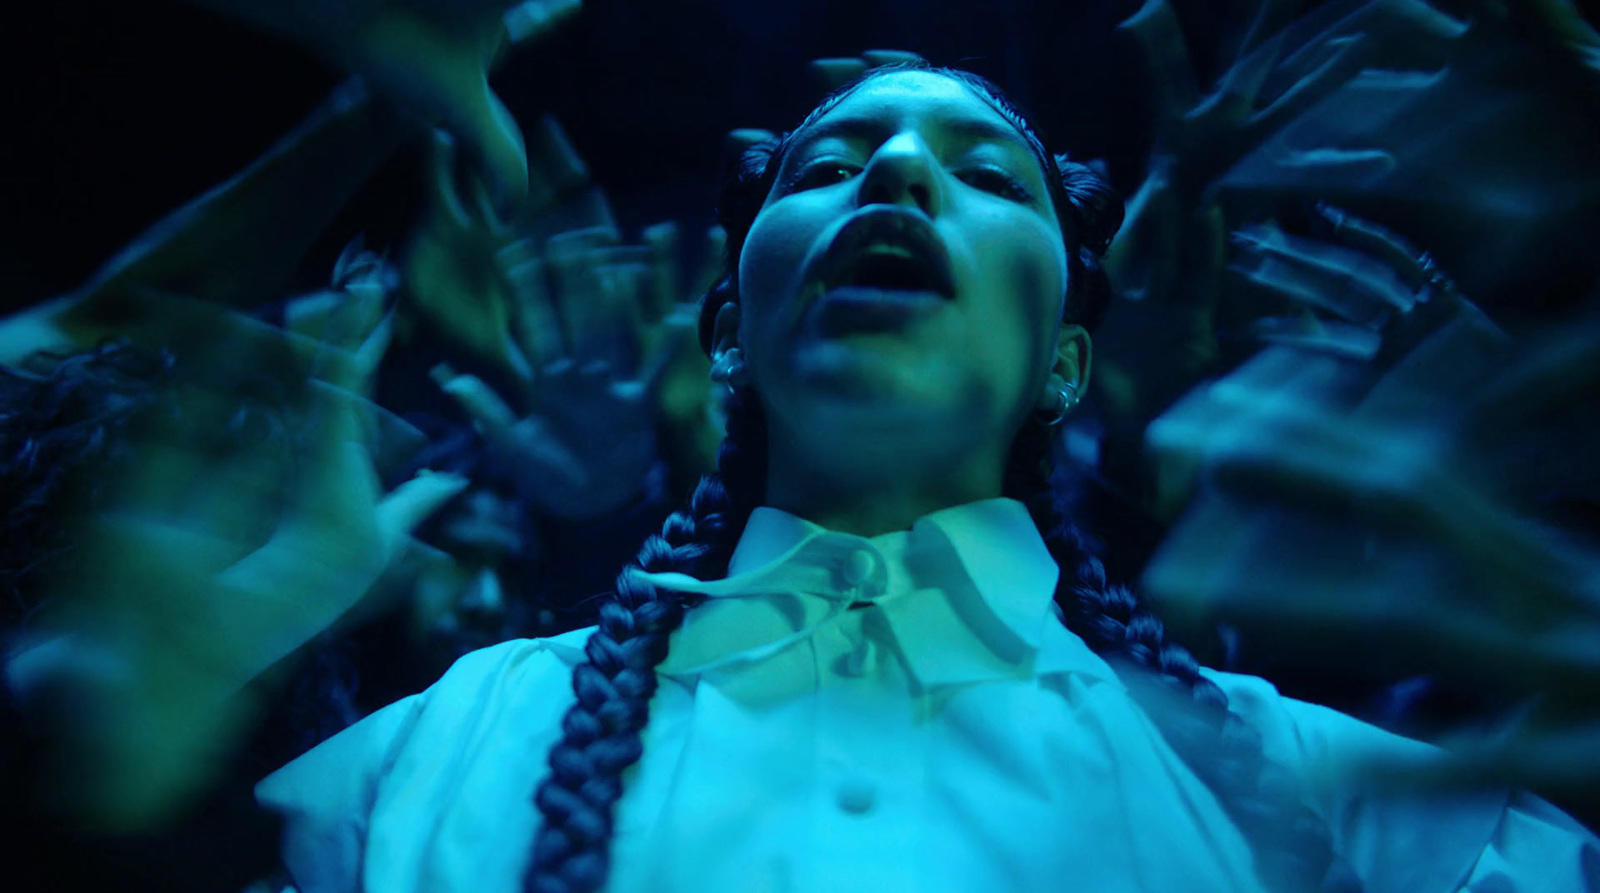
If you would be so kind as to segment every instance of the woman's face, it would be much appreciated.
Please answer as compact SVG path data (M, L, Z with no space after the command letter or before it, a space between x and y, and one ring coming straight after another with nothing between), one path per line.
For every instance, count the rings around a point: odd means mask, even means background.
M1055 358L1068 273L1063 237L1040 164L1024 137L991 106L959 81L935 74L909 70L872 79L796 135L739 258L739 342L766 410L794 428L813 423L961 418L979 427L1016 426L1037 400Z

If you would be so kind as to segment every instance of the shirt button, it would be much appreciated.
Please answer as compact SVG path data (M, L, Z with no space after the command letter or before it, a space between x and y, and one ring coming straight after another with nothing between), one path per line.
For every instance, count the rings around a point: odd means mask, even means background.
M876 793L875 788L871 783L863 779L856 779L843 783L837 793L837 802L840 809L850 814L859 815L869 812L874 806Z
M875 569L876 562L872 553L865 549L857 549L844 558L841 570L844 579L848 585L854 587L862 585L871 577Z

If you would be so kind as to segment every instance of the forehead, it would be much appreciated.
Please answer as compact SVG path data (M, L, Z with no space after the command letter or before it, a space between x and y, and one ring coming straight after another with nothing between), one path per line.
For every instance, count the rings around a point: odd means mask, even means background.
M908 71L879 76L863 84L797 135L799 146L828 137L885 139L896 133L914 129L927 135L940 135L1009 144L1032 154L1032 149L1020 132L987 101L963 83L949 77L923 71Z

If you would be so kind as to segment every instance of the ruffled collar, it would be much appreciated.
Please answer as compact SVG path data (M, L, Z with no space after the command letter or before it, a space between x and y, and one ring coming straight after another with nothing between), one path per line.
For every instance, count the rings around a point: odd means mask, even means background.
M680 573L631 572L660 588L704 594L708 599L688 615L659 671L686 682L722 668L756 665L811 636L856 604L876 607L915 682L924 688L1049 672L1079 672L1103 680L1115 679L1114 671L1058 620L1053 601L1059 570L1023 504L999 497L944 509L919 518L911 528L869 538L831 531L780 509L765 506L754 511L730 561L728 577L707 582Z

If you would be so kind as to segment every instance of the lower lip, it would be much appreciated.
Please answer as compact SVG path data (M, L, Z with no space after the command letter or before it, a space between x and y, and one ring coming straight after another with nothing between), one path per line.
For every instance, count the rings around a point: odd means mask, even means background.
M860 286L844 286L829 290L820 297L814 310L817 316L817 324L824 334L840 334L848 332L890 330L900 328L912 321L927 315L948 302L947 298L938 293L929 291L885 289Z

